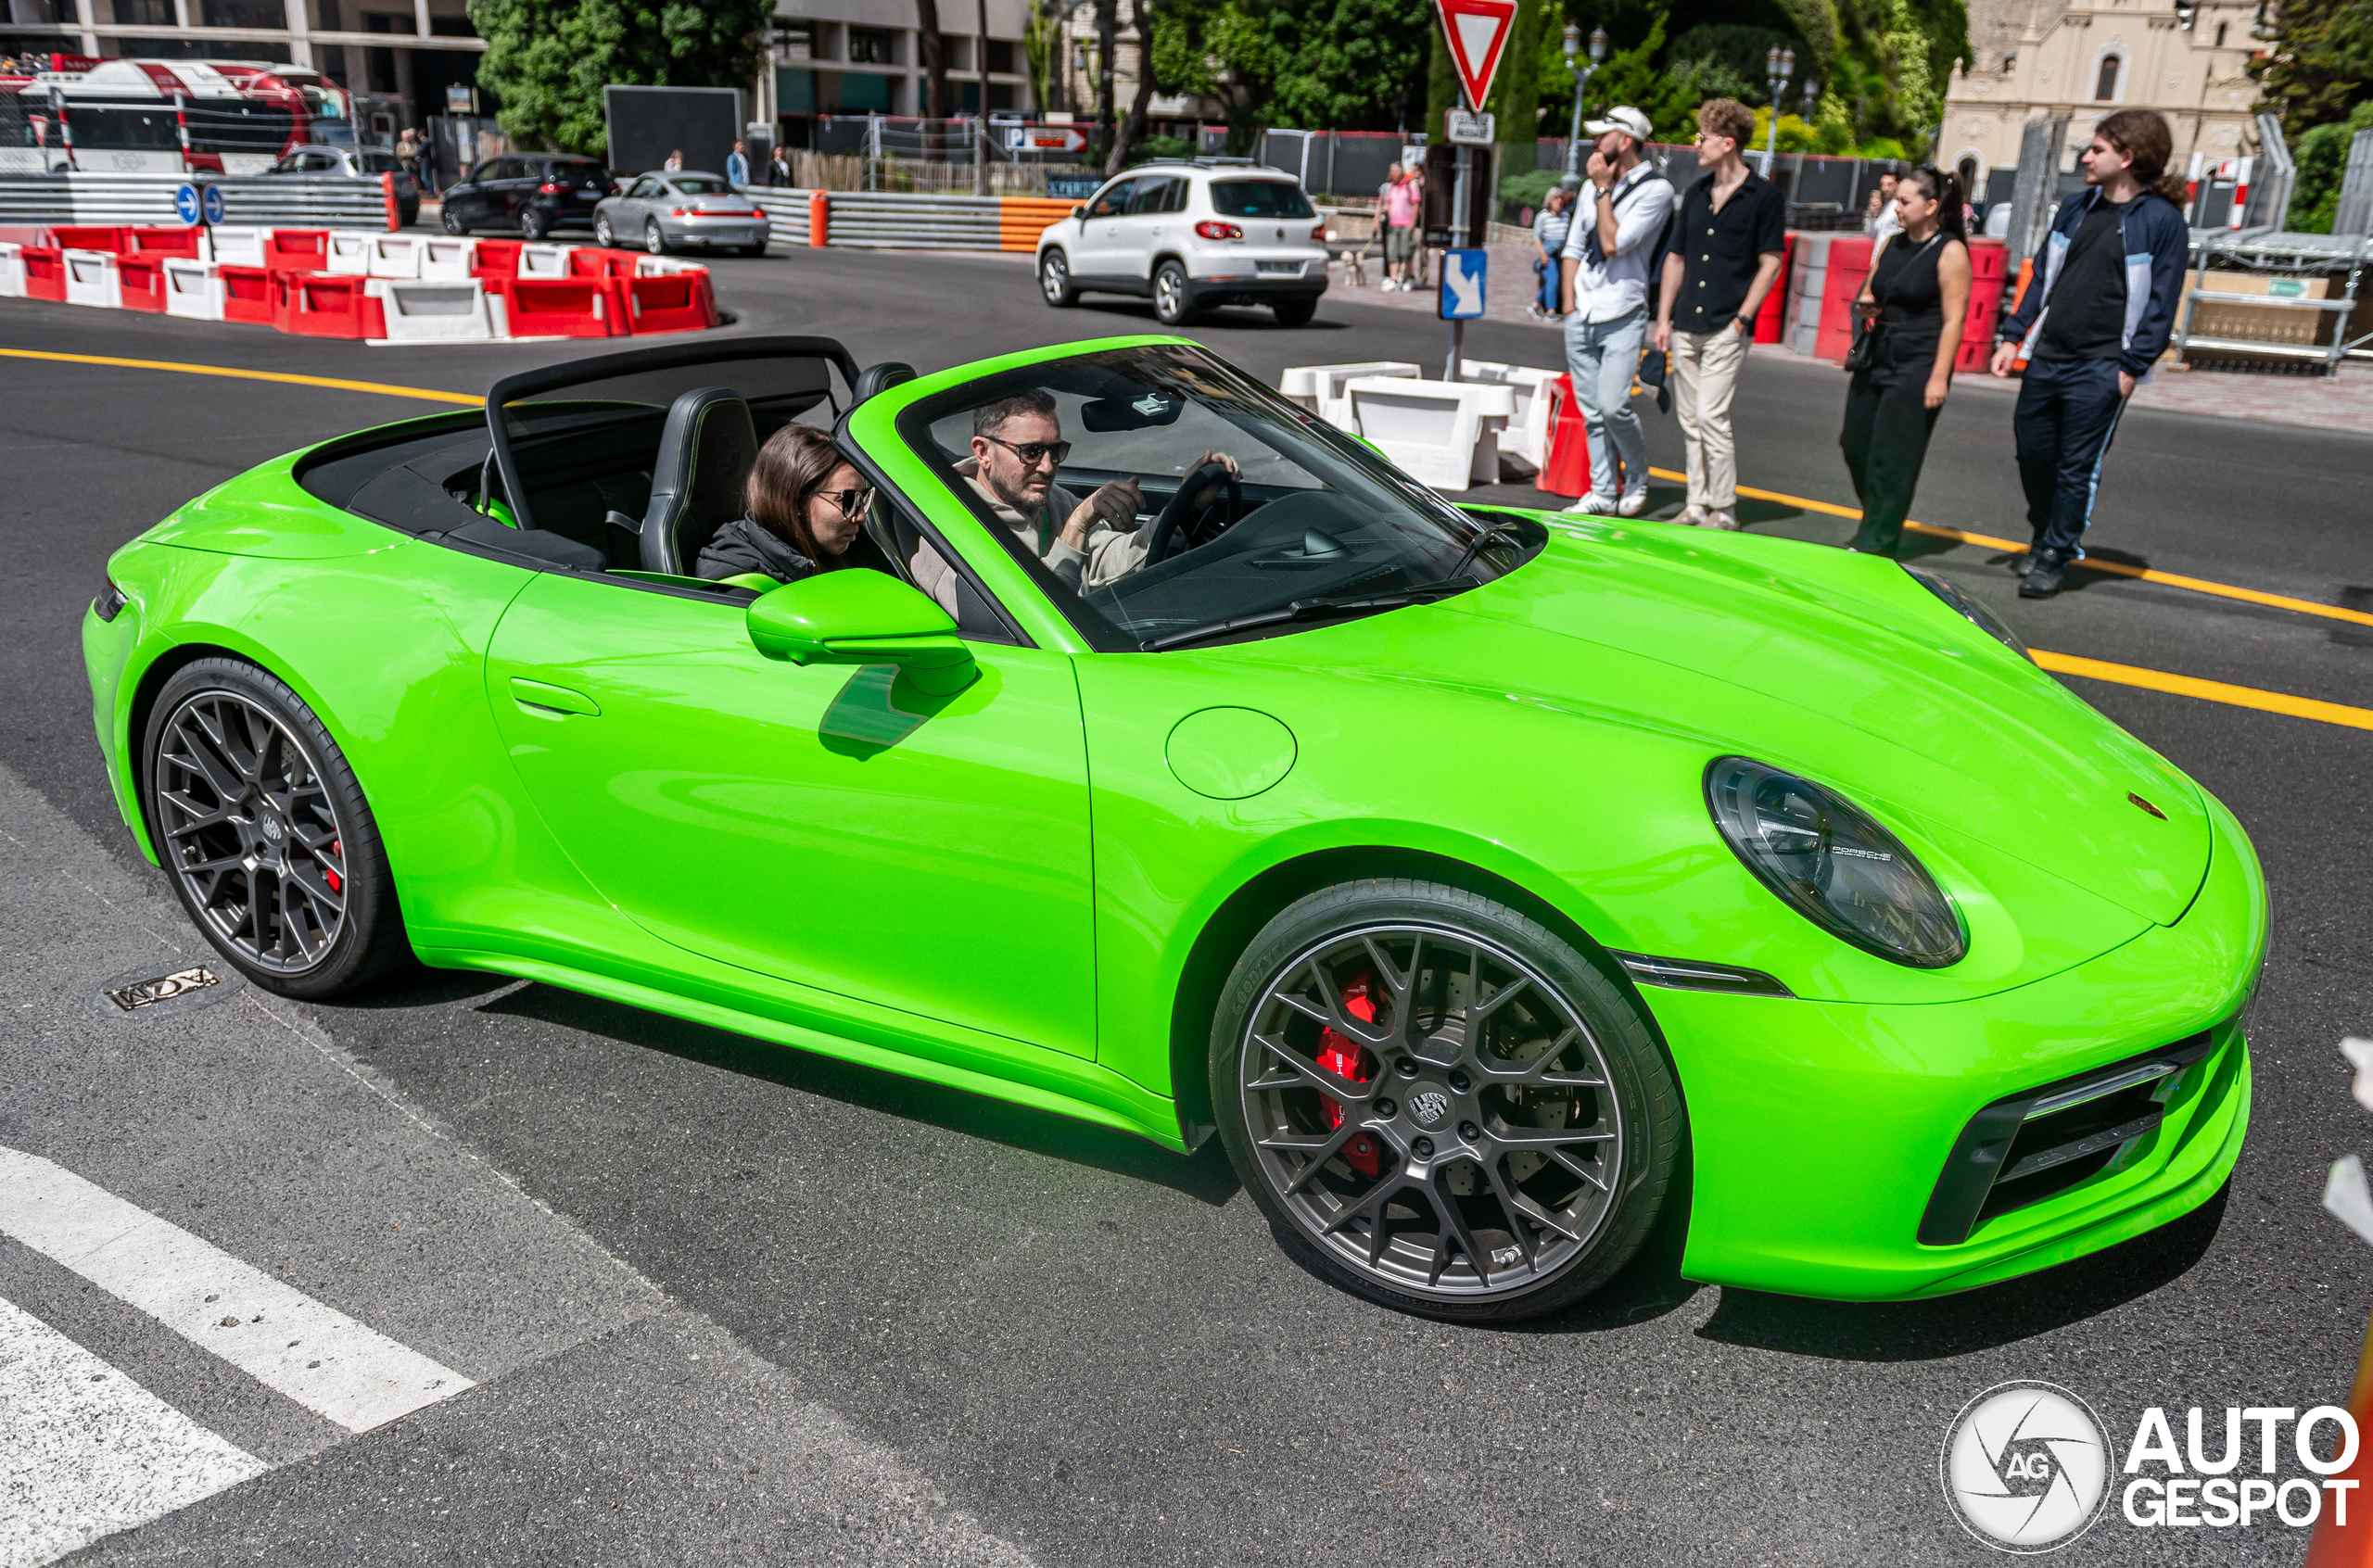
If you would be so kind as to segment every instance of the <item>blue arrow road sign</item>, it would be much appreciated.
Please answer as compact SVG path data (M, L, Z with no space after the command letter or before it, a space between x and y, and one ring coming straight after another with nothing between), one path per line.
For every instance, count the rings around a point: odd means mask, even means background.
M184 183L177 188L174 194L174 207L178 221L184 225L194 225L200 221L202 211L200 196L196 185Z
M222 223L225 219L226 207L222 190L218 185L209 184L202 191L202 206L205 221L210 225Z
M1479 318L1485 314L1487 252L1478 248L1467 249L1447 249L1441 253L1442 265L1439 308L1440 319L1454 321Z

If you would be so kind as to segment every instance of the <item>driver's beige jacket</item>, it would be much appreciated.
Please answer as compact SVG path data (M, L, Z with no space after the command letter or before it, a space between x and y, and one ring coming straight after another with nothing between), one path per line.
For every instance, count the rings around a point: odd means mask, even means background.
M1090 525L1084 550L1060 538L1060 529L1081 502L1060 485L1052 486L1038 515L1027 514L1007 504L975 476L972 459L958 463L957 472L1025 550L1036 554L1042 524L1050 541L1040 560L1068 587L1076 592L1100 588L1142 566L1147 550L1144 526L1119 531L1100 519ZM952 615L957 615L956 574L927 540L920 544L908 566L916 584Z

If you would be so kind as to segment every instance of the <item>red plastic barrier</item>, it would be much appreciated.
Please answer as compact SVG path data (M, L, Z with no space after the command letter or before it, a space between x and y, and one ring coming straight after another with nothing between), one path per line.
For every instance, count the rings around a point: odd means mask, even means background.
M1842 360L1851 346L1854 322L1853 300L1859 296L1870 268L1873 242L1866 236L1838 236L1830 243L1815 356L1822 360Z
M225 263L215 269L223 285L223 321L274 325L274 294L272 270L260 266Z
M482 279L504 279L516 277L519 252L524 242L509 240L482 238L476 242L474 276Z
M500 292L505 299L510 334L514 336L603 337L625 335L629 329L617 320L620 312L612 308L611 280L586 278L552 279L498 278L487 280L489 292Z
M1590 460L1585 420L1574 393L1570 375L1561 375L1547 384L1552 403L1548 459L1535 482L1539 490L1576 499L1589 493L1591 486Z
M120 226L61 226L50 228L51 245L60 249L78 249L119 253L125 247L126 228Z
M160 313L166 310L164 267L167 257L159 254L133 252L120 256L118 263L122 307L127 310Z
M121 254L197 259L199 253L199 238L203 231L197 227L165 226L134 226L123 231L126 242Z
M298 335L355 340L386 337L383 302L366 295L367 276L324 272L276 272L273 273L274 322L281 330Z
M1962 341L1955 358L1956 372L1965 373L1985 372L1989 362L2007 279L2000 273L1973 276L1971 294L1964 322Z
M1973 276L1976 278L2001 278L2007 275L2007 242L1975 237L1968 242L1972 263Z
M580 247L572 250L568 257L572 277L632 278L642 254L624 249Z
M1781 266L1770 289L1760 305L1753 328L1752 342L1779 344L1783 339L1788 284L1792 272L1796 236L1791 234L1784 235Z
M324 270L327 265L328 231L324 229L273 229L267 236L263 247L266 269L275 272L311 272Z
M650 276L617 276L608 279L615 318L623 331L637 335L712 328L719 323L708 273L704 271Z
M400 203L395 188L393 172L382 173L381 182L384 196L386 223L387 231L392 233L400 230L402 224Z
M809 207L810 247L824 247L828 243L830 200L827 192L819 190L811 193Z
M66 299L67 277L61 247L24 247L19 251L25 272L26 297L61 303Z

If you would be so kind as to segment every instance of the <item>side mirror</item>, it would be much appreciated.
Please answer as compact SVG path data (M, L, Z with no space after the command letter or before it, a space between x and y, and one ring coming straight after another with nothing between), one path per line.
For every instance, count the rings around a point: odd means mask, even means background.
M1076 219L1085 221L1088 215L1086 205L1083 202L1073 206L1072 216Z
M975 677L973 655L957 634L956 623L936 602L895 577L869 569L845 569L823 573L761 595L746 611L746 628L753 644L763 655L800 664L894 664L922 691L941 696L963 689Z

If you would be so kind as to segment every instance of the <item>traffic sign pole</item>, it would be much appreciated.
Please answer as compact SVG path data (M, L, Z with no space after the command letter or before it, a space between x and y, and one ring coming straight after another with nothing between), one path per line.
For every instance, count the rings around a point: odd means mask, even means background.
M1467 112L1483 119L1483 107L1513 29L1517 0L1437 0L1440 18ZM1474 147L1457 133L1466 128L1449 123L1444 134L1455 143L1456 171L1453 190L1453 231L1466 247L1478 242L1471 229L1470 184ZM1450 320L1450 341L1444 381L1458 382L1463 350L1464 317L1454 316ZM1440 286L1447 291L1449 272L1446 259Z

